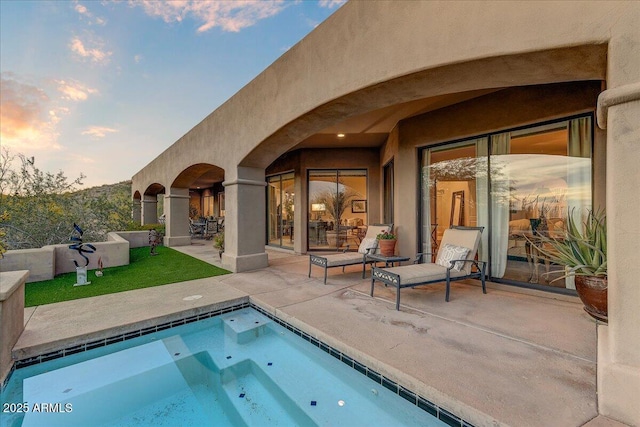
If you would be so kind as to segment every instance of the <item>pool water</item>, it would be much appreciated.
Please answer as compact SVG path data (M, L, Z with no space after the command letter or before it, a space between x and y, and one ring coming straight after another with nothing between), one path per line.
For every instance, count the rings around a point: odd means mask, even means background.
M21 369L15 371L1 395L2 409L0 426L235 426L360 426L442 426L446 424L254 310L246 308L237 311Z

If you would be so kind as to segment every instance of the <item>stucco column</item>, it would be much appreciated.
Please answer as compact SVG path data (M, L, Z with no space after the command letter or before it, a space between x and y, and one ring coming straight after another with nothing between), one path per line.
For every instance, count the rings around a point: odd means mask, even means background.
M189 188L171 188L169 193L165 195L164 202L164 206L166 230L166 234L164 238L164 245L169 247L176 246L183 246L191 244L191 238L189 232Z
M630 425L640 425L640 411L637 406L640 393L640 258L638 251L640 244L640 222L637 217L640 206L640 174L637 169L640 162L640 81L607 90L600 95L598 102L598 126L607 128L607 165L606 202L608 231L608 325L598 325L598 350L597 381L599 413Z
M142 202L142 212L141 225L154 224L158 223L157 212L157 195L144 195Z
M133 199L132 206L132 220L134 224L142 224L142 204L140 199Z
M268 266L268 258L265 252L265 238L266 234L265 213L266 206L265 197L265 169L238 167L236 177L222 183L225 188L225 250L222 257L222 266L234 272L248 271Z

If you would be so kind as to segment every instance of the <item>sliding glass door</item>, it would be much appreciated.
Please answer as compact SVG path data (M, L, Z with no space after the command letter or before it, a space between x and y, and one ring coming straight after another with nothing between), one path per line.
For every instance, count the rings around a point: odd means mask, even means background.
M445 230L453 225L476 226L485 224L479 223L478 212L481 205L486 205L486 198L479 194L479 186L486 182L487 171L486 145L483 138L440 147L424 150L422 154L422 228L421 232L422 240L421 244L423 252L436 253Z
M273 176L267 178L267 245L276 246L287 248L293 248L294 228L294 202L295 198L294 187L294 173L289 173Z
M573 288L573 282L564 280L552 281L561 275L552 272L561 268L544 261L541 251L545 249L540 236L562 239L566 228L566 215L573 215L578 224L582 224L582 218L592 206L591 173L591 161L592 133L590 116L576 119L504 133L492 136L491 168L492 198L492 230L496 247L492 249L492 274L494 278L560 288ZM498 174L494 170L503 171Z
M421 150L422 203L421 219L422 250L428 252L437 247L445 229L453 225L485 226L479 258L489 263L490 280L519 283L529 283L536 287L573 288L571 280L553 280L559 267L544 261L542 236L562 239L567 215L573 215L579 224L592 204L591 175L592 127L591 117L582 117L512 131L492 134L479 138Z
M351 249L357 249L361 238L366 233L367 219L367 175L366 170L311 170L308 175L309 197L308 246L310 250L327 249L339 249L348 244Z

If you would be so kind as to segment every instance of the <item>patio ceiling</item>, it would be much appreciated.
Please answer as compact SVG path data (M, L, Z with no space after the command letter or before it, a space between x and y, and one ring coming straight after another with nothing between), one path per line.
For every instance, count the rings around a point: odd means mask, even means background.
M379 109L370 111L364 114L350 117L311 136L302 141L292 149L309 148L363 147L379 147L383 145L391 131L399 121L405 119L449 106L497 91L503 88L487 89L449 94L400 103ZM343 139L336 136L340 133L344 134Z

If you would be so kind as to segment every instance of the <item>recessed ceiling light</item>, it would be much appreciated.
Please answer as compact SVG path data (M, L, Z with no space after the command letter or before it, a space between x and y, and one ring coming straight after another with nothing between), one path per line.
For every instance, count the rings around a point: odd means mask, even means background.
M345 136L345 134L343 133L338 133L337 136L339 138L344 138Z

